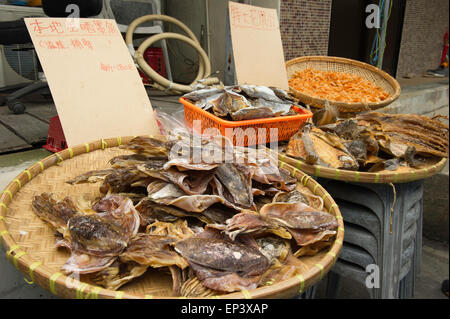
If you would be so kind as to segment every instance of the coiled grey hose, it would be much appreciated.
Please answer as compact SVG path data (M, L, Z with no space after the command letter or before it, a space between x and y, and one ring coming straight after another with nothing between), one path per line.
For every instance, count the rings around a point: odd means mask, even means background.
M194 85L200 83L206 85L218 84L220 79L214 78L205 79L211 74L211 63L206 53L202 48L198 40L192 31L182 22L172 17L164 15L146 15L135 20L128 27L125 40L131 52L133 48L133 34L138 25L150 21L159 20L174 24L181 28L189 37L176 33L167 32L154 35L145 40L134 54L135 61L141 70L156 83L155 87L162 90L170 90L185 93L193 91ZM144 53L146 49L156 42L165 39L173 39L180 40L190 45L196 50L199 55L199 67L197 76L190 85L186 85L174 83L163 77L150 67L144 58Z

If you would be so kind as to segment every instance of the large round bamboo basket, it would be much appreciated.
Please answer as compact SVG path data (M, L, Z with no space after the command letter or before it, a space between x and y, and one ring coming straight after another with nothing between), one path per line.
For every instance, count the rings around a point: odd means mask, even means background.
M310 165L301 160L292 158L281 153L278 153L278 159L281 161L306 173L317 177L321 177L335 180L351 182L372 183L404 183L427 178L439 173L444 167L447 161L447 158L443 158L432 163L427 167L419 169L409 168L405 168L401 171L362 172L330 168L318 165Z
M319 56L305 56L290 60L286 64L288 79L292 77L295 72L308 68L312 68L321 71L331 71L342 72L359 75L364 79L372 82L390 94L389 98L381 102L360 103L344 102L328 101L330 105L336 106L341 115L345 117L344 113L355 113L370 110L374 110L390 104L399 97L401 90L399 83L391 76L387 73L371 65L355 60L337 57ZM326 100L305 94L291 87L290 88L291 93L302 102L316 108L323 108Z
M35 283L61 297L83 299L94 298L126 299L151 298L171 298L172 282L170 275L157 271L148 270L146 274L122 287L120 291L112 291L70 278L61 273L61 267L69 256L69 252L54 249L55 237L50 227L33 213L31 203L33 196L45 192L51 192L59 196L82 196L92 199L100 195L98 184L69 185L65 181L86 171L108 167L108 160L114 156L130 153L116 146L128 142L132 137L118 137L84 144L63 151L50 156L38 162L17 176L6 188L0 196L0 239L3 243L8 260L14 264L16 268L25 274L28 282ZM252 290L233 293L219 296L221 298L289 298L298 294L321 279L333 266L341 249L344 236L344 225L338 206L324 188L306 174L287 164L280 162L280 166L287 169L306 187L324 200L324 207L338 219L339 227L333 245L311 257L300 257L305 269L301 274L284 281Z

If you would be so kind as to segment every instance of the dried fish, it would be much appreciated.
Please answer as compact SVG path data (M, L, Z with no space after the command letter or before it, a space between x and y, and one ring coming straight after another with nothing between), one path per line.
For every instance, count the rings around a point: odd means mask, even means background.
M117 290L124 285L132 280L141 276L146 272L148 267L140 265L134 262L126 263L115 261L112 265L101 271L97 273L92 274L88 276L89 280L98 285L111 290Z
M305 204L300 202L294 203L275 203L267 204L261 208L260 213L263 219L284 227L301 230L316 230L335 229L338 225L336 218L331 214L321 211L316 210Z
M170 249L170 244L174 243L174 239L167 236L160 236L151 234L139 233L131 240L125 252L120 255L120 261L127 262L133 261L143 266L149 266L155 268L170 266L175 265L182 269L186 268L188 265L186 261L174 251Z
M256 288L261 275L269 268L270 264L269 260L261 253L258 250L250 248L244 245L218 239L204 238L197 238L193 237L176 243L175 250L181 254L188 262L194 271L197 277L205 287L215 290L229 292L245 289L249 289Z
M61 201L57 201L54 197L53 199L53 194L43 193L34 197L32 204L33 209L37 216L43 220L51 225L58 233L63 234L66 232L67 226L67 222L74 216L78 214L78 210L72 200L68 196Z
M189 212L196 212L201 213L210 206L217 203L224 203L224 201L221 197L214 195L186 195L176 184L165 183L160 189L154 192L149 189L149 194L148 198L157 203L168 205L172 205L182 209Z
M249 208L252 206L253 198L251 183L251 175L250 171L241 165L230 163L225 163L218 167L215 174L218 180L222 183L224 187L231 195L233 204L235 204L240 207Z
M95 170L87 172L76 177L66 182L73 185L83 183L94 183L103 181L107 175L108 175L114 171L113 169L106 169L102 170Z

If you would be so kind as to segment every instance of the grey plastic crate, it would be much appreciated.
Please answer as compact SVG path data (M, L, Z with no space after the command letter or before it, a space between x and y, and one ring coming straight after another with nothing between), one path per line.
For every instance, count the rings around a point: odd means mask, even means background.
M330 272L326 279L325 298L342 298L346 297L341 291L342 280L351 279L367 289L370 298L412 298L414 291L415 279L421 267L422 229L423 199L423 181L394 184L396 195L391 228L391 208L394 202L394 192L392 186L388 184L349 183L326 179L318 177L318 182L327 190L339 206L342 215L344 220L345 232L343 247L337 262ZM380 288L367 288L365 282L368 275L365 268L371 264L375 264L379 267L380 275Z

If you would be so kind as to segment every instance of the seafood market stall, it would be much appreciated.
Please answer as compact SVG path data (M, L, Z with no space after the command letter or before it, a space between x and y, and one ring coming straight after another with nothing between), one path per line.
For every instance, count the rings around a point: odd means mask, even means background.
M340 207L346 227L343 249L336 265L328 276L326 297L338 297L343 278L355 280L365 287L371 298L411 298L414 293L414 282L421 265L423 201L423 181L442 170L448 159L448 125L442 122L443 117L439 116L432 118L411 114L380 114L375 110L385 105L387 100L394 101L397 92L395 80L384 74L386 80L377 82L385 84L385 91L366 82L380 75L381 71L368 72L372 66L364 66L361 62L325 57L305 57L286 62L293 93L302 101L310 102L317 107L312 121L306 124L279 149L278 157L282 161L312 176L327 189ZM367 287L368 272L374 264L378 267L380 275L378 285Z
M342 217L337 206L329 194L316 182L303 173L286 165L274 166L268 158L252 163L246 148L234 154L248 163L252 173L240 166L220 162L195 164L185 157L167 158L173 141L189 142L186 136L160 136L118 137L79 145L55 154L28 168L9 184L0 197L1 207L0 234L9 259L29 280L60 296L71 298L173 298L181 297L248 298L282 298L296 296L324 277L334 264L342 246L344 231ZM207 149L222 148L223 138L214 138L207 141ZM305 219L296 216L301 211L309 216ZM263 174L268 168L272 174ZM237 215L234 209L241 209Z

